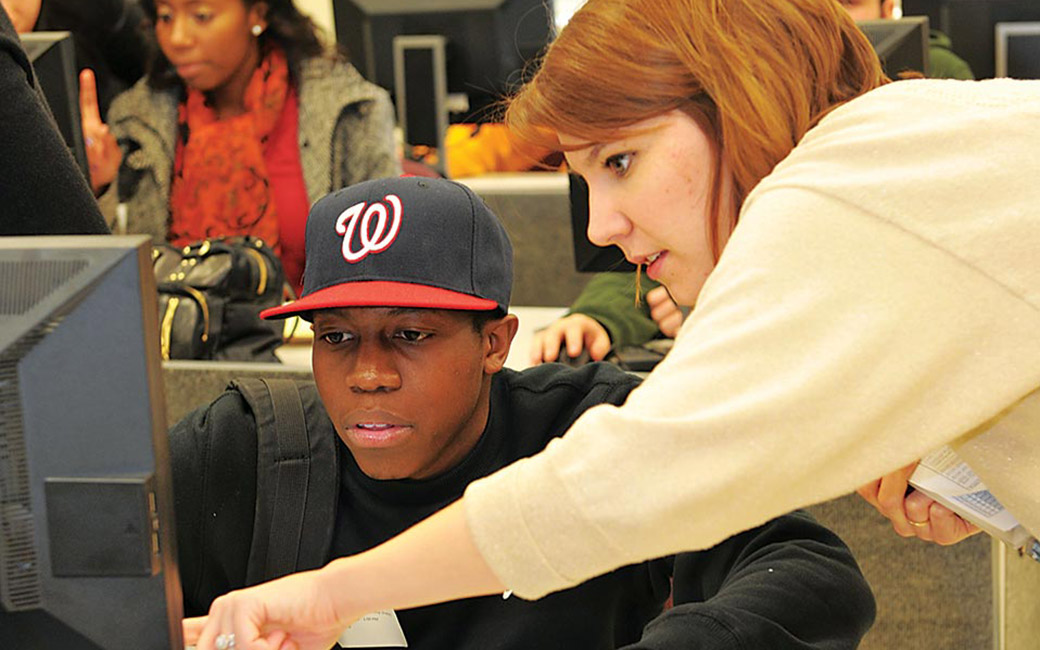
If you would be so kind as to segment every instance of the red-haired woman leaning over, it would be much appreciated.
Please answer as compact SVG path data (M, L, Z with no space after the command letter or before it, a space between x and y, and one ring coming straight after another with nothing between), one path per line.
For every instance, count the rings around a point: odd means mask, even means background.
M192 637L202 628L205 649L217 633L236 633L239 648L295 647L326 648L335 630L370 610L418 605L507 589L531 599L629 563L686 549L701 549L794 508L835 498L950 443L1027 528L1040 532L1040 490L1033 470L1040 461L1035 429L1040 371L1040 224L1035 215L1040 201L1040 83L1008 80L977 82L918 80L888 83L868 42L839 4L831 0L589 0L550 47L539 72L512 102L506 121L521 138L560 149L590 187L590 239L619 246L682 304L695 305L668 356L622 406L592 408L546 451L472 484L462 500L373 551L215 602L207 622L187 622ZM940 531L929 508L914 517L926 539L959 531Z

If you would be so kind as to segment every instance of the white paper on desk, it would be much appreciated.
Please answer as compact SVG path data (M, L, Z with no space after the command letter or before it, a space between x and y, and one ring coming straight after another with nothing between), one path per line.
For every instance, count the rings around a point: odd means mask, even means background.
M924 457L910 478L910 483L930 496L983 528L994 529L1003 532L1012 531L1020 526L1012 514L1005 509L970 468L950 447L944 446Z
M345 648L390 647L398 647L407 648L408 644L394 610L382 610L364 616L344 631L338 641L339 646Z

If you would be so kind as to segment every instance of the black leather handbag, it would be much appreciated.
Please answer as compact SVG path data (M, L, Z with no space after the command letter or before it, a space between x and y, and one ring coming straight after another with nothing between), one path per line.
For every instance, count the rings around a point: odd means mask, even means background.
M153 249L153 264L159 295L160 340L163 359L193 359L278 362L275 351L283 342L283 323L279 321L262 321L259 311L282 303L287 287L282 266L274 251L261 240L253 237L228 237L204 240L179 248L164 244Z

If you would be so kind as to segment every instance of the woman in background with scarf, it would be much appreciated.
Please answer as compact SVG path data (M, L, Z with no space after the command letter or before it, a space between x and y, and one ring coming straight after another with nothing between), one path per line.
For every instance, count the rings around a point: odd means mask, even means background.
M99 116L92 72L81 75L81 107L93 188L114 231L151 234L154 241L180 245L212 236L250 235L260 238L278 250L290 282L299 287L303 266L304 225L310 204L331 191L363 180L399 174L393 139L394 114L387 92L368 82L346 61L325 49L311 20L295 8L291 0L145 0L141 6L153 22L157 48L147 76L113 102L106 125Z

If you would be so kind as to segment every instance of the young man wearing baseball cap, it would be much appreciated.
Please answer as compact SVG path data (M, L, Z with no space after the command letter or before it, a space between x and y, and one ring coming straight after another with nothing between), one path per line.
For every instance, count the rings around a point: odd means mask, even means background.
M371 549L460 497L470 482L542 449L589 407L623 402L639 380L610 365L592 364L575 370L553 363L521 372L503 368L518 321L507 313L512 279L512 247L499 221L471 190L454 182L422 178L372 180L331 194L314 205L307 223L304 290L299 300L263 313L269 319L298 314L313 322L313 371L320 402L305 389L308 428L337 436L337 499L320 526L327 550L321 562ZM464 650L508 649L709 648L831 649L856 647L874 618L874 599L850 552L833 533L797 512L734 537L709 550L629 566L538 601L486 596L365 618L344 637L347 647L398 647ZM180 561L187 615L203 614L218 595L247 585L246 566L256 523L257 423L242 395L232 390L186 418L171 431ZM661 613L671 593L675 606Z

